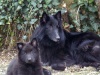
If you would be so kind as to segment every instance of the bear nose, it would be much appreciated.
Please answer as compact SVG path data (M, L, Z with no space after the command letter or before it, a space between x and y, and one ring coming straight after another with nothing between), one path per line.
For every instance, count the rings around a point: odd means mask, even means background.
M31 62L31 58L28 58L28 62Z
M60 41L60 37L59 37L56 38L58 43Z

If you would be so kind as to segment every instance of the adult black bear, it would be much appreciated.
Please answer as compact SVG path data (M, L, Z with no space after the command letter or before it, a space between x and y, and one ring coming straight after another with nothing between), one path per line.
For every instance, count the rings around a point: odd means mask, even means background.
M40 51L41 57L43 63L47 63L52 66L53 69L60 70L64 70L66 66L65 60L64 47L65 41L65 37L64 32L62 27L61 12L62 11L58 11L55 15L49 15L44 12L41 18L40 19L40 23L39 27L37 27L33 34L31 39L35 38L38 39L40 47Z
M66 51L69 53L73 60L74 59L75 60L75 64L79 64L83 66L92 66L96 67L100 66L100 37L96 34L89 32L83 32L69 33L65 31L66 39L66 43L65 48L66 46Z
M17 43L18 51L18 56L14 59L12 61L9 66L7 70L7 75L51 75L51 73L45 69L42 68L40 59L39 54L38 45L37 47L37 42L34 38L34 40L31 41L33 42L23 43Z

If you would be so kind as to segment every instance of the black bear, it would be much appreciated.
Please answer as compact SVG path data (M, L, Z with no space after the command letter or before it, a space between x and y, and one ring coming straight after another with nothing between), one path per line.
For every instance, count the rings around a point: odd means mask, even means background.
M47 64L51 65L52 68L56 70L64 70L66 66L65 57L65 52L64 47L65 41L65 37L62 25L61 12L62 11L58 11L57 13L53 15L49 15L44 12L42 15L42 17L40 19L40 24L35 30L33 34L31 39L35 38L38 39L40 46L40 51L41 59L43 63L47 63Z
M70 33L72 32L69 33L65 31L66 38L67 40L66 41L66 45L65 43L66 50L75 62L75 64L79 64L83 66L92 66L96 67L100 66L100 38L97 34L90 32L78 32Z
M39 54L38 46L36 45L38 45L36 39L32 40L31 42L25 43L20 43L22 42L18 43L17 42L18 52L18 56L12 60L12 61L9 66L7 70L7 75L51 75L51 73L47 70L42 68Z

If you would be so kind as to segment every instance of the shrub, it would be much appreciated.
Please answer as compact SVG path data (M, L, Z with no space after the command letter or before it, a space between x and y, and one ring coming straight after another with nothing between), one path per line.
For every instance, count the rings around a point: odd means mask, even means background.
M71 23L70 27L71 29L76 28L77 31L83 31L83 32L87 31L91 31L95 32L99 34L100 30L100 26L99 23L100 25L98 13L98 8L95 2L95 0L74 0L74 2L71 6L72 10L71 11L71 15L70 13L71 21L70 19Z
M34 30L35 27L38 26L37 24L40 17L43 11L45 11L49 13L53 13L57 11L59 9L58 4L59 6L60 2L59 0L0 0L0 46L4 45L7 46L13 46L11 45L15 44L16 39L17 41L24 40L29 40L30 36L31 36L32 30Z

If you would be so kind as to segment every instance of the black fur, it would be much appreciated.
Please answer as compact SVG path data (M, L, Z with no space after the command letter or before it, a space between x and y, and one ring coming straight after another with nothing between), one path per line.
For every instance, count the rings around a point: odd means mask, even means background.
M32 40L32 42L24 43L17 43L18 51L18 56L12 60L12 61L9 66L7 70L7 75L51 75L51 73L47 70L42 68L40 59L39 54L38 46L37 45L37 41L36 40Z
M93 33L89 32L83 32L69 33L65 31L66 39L67 37L66 41L66 45L65 48L66 46L66 51L69 53L73 60L74 59L75 60L75 64L79 64L83 66L92 66L96 67L100 65L100 64L96 64L96 63L100 63L100 37L97 35Z
M60 70L64 70L65 68L65 66L69 66L75 64L80 64L86 66L88 65L93 66L99 66L93 63L99 63L100 59L99 60L100 56L99 54L100 52L100 37L97 35L93 33L89 32L67 32L67 31L63 29L62 24L61 16L61 12L60 11L58 12L54 15L49 15L44 12L41 18L40 19L40 23L39 27L37 27L33 34L31 39L35 38L39 40L40 50L41 58L43 63L47 63L52 66L53 69ZM65 62L66 59L66 64ZM91 63L93 64L90 64Z
M65 37L62 26L61 13L61 11L59 11L54 15L48 15L44 12L41 18L40 19L40 23L39 27L37 27L32 36L32 39L35 38L39 40L40 49L41 57L43 63L47 63L52 66L53 69L62 70L64 70L66 66L65 62L63 61L65 60L64 57L65 59L64 51Z

